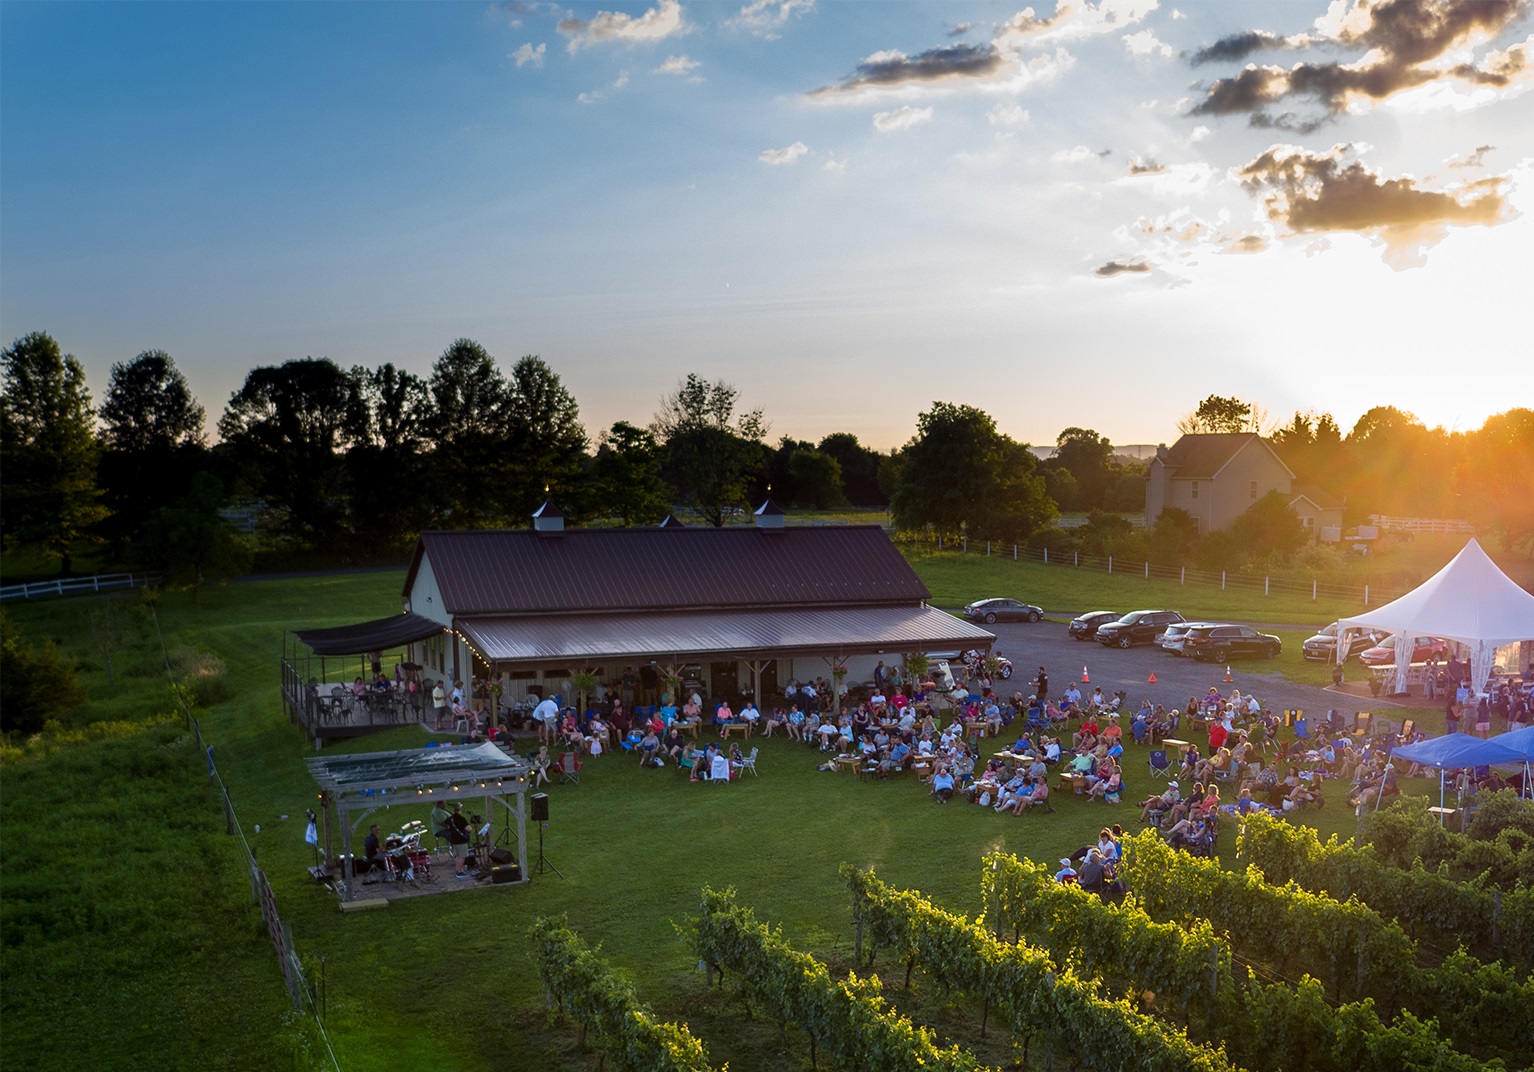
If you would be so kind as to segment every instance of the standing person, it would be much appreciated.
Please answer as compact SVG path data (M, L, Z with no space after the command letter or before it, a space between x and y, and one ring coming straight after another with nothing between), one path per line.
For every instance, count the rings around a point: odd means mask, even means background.
M442 730L444 719L449 715L449 708L447 694L443 687L443 682L439 680L433 685L432 696L435 729Z
M462 802L454 802L449 818L448 839L454 863L454 873L456 877L463 878L473 877L465 870L471 841L469 820L462 814Z
M1446 732L1450 734L1458 733L1460 724L1461 714L1460 705L1451 692L1445 709Z
M553 741L559 717L559 706L553 695L545 698L534 708L533 717L538 724L540 742L547 744Z
M885 683L887 673L884 661L881 658L878 662L874 670L874 680L877 691L883 692L883 687Z
M1040 666L1035 680L1033 683L1036 691L1035 693L1041 702L1047 702L1049 696L1048 689L1048 678L1044 667Z
M639 678L633 666L626 666L621 679L621 695L624 705L630 707L634 706Z
M381 651L375 650L368 654L372 675L375 679L382 674L382 658Z

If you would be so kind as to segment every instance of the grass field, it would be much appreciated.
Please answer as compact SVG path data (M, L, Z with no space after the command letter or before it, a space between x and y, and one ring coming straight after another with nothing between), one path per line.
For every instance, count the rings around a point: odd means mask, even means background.
M642 770L614 755L591 763L583 785L554 788L546 851L565 876L400 902L383 911L342 916L332 894L307 882L301 816L316 794L302 764L305 742L280 711L276 681L283 629L381 617L398 607L399 573L376 573L228 585L160 601L169 646L193 645L224 659L229 698L200 715L205 734L304 956L323 967L331 1035L344 1068L589 1068L568 1026L549 1026L525 950L526 927L539 914L563 914L638 984L639 994L665 1016L688 1020L715 1060L740 1072L809 1066L805 1048L706 990L682 936L702 883L733 887L798 945L840 966L850 957L849 912L836 867L851 861L965 913L979 910L978 857L994 847L1050 861L1092 840L1100 824L1117 821L1132 829L1137 811L1064 798L1054 814L1004 818L971 805L936 806L914 780L866 783L814 770L819 753L781 739L761 742L761 777L726 786L690 784L671 770ZM91 702L71 719L103 738L10 757L4 773L5 1068L143 1067L300 1068L315 1052L291 1021L273 956L199 763L178 723L153 723L169 706L158 646L147 633L118 657L119 685L90 671ZM891 997L914 1015L995 1062L1006 1058L1005 1041L978 1039L977 1011L920 989L909 995L891 983ZM15 611L34 635L53 636L79 653L86 603L55 601ZM934 591L985 590L1002 562L971 558L916 560ZM1041 578L1126 586L1092 595L1118 606L1141 581L1038 567ZM427 735L412 727L342 746L348 752L419 746ZM1144 749L1131 747L1126 762L1132 795L1148 790ZM1311 816L1324 832L1353 832L1352 813L1336 808ZM426 815L425 805L411 804L376 813L385 829ZM1190 612L1215 613L1221 596L1188 588L1212 603L1184 604ZM1229 605L1244 618L1280 618L1279 612ZM1287 610L1306 623L1317 621L1316 607ZM1057 599L1085 605L1063 586Z

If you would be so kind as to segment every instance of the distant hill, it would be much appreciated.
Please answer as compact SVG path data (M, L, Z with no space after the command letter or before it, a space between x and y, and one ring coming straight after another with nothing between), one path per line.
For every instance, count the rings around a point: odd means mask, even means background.
M1146 461L1155 456L1158 444L1130 444L1126 445L1114 445L1113 449L1115 456L1140 461ZM1029 446L1029 451L1040 460L1045 460L1054 456L1056 447L1050 446Z

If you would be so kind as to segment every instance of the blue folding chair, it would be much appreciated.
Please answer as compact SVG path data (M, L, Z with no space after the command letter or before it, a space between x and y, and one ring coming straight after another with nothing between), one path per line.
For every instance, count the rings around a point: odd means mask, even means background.
M1163 749L1152 750L1149 756L1149 767L1152 775L1166 779L1171 779L1171 766L1167 752Z

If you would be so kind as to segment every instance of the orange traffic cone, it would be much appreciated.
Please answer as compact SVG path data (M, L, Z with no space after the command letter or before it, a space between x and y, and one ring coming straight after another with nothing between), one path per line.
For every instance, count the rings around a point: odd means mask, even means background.
M1150 684L1156 684L1157 680L1156 676L1153 671L1149 676L1147 683Z
M1227 667L1225 678L1225 682L1231 682L1233 679L1231 674L1231 670L1229 666Z
M1084 665L1083 670L1081 681L1084 683L1090 683L1088 675L1087 667L1088 666Z

